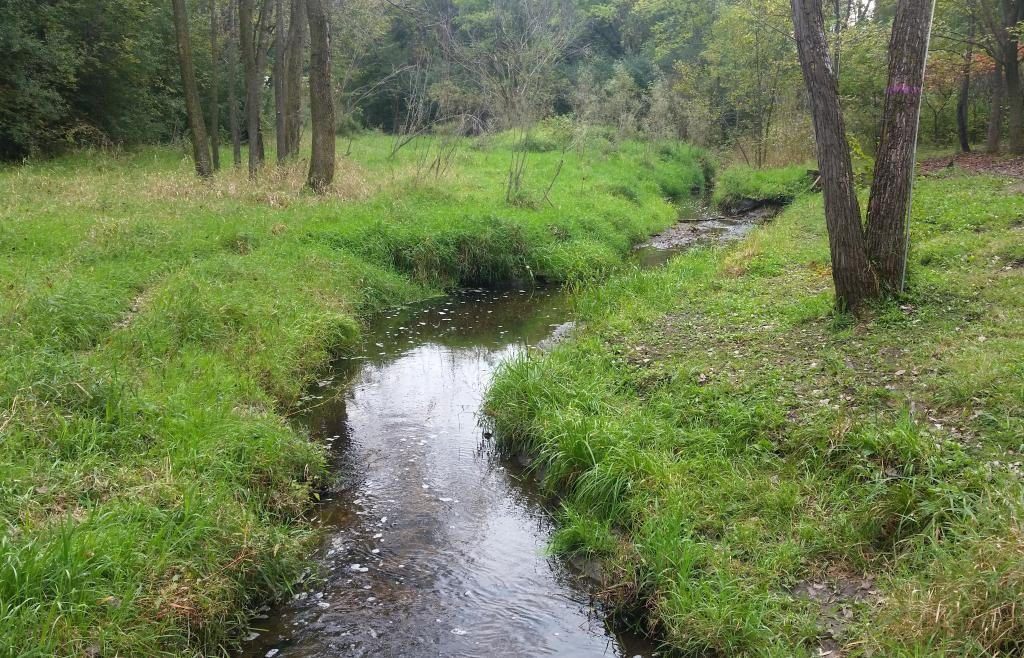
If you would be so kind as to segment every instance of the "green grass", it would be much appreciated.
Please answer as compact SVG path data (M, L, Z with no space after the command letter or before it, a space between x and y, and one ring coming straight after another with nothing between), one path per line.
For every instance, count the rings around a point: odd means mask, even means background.
M738 207L748 201L767 201L779 203L788 203L810 191L813 181L808 175L809 166L795 165L789 167L773 169L757 169L746 166L731 166L722 171L715 182L712 200L714 205L727 211Z
M92 153L0 170L0 556L0 656L218 655L234 647L254 605L285 593L305 565L310 531L300 520L324 467L324 451L286 421L310 380L334 358L357 347L362 321L382 309L429 296L448 286L536 279L587 280L619 269L631 244L671 223L677 215L664 185L702 180L698 150L630 144L569 154L546 202L542 196L562 157L560 152L531 154L526 189L534 201L505 205L503 183L510 151L500 145L461 144L446 175L435 177L424 170L430 142L416 142L389 160L390 138L370 134L351 143L351 157L342 158L335 191L323 200L302 192L303 164L267 169L255 184L238 171L223 171L211 184L198 181L179 151L159 147L115 156Z
M920 180L915 195L909 292L859 320L834 313L821 197L801 197L771 225L757 229L746 242L727 249L699 249L673 260L664 270L623 275L583 296L578 308L586 330L548 354L537 354L504 367L488 396L502 446L531 454L547 488L562 493L563 525L554 548L605 561L611 599L626 613L639 613L672 655L815 656L828 640L825 625L839 623L836 640L846 656L1014 656L1024 648L1024 534L1019 524L1024 426L1024 199L1002 180L976 176ZM805 595L809 590L834 596L831 602Z

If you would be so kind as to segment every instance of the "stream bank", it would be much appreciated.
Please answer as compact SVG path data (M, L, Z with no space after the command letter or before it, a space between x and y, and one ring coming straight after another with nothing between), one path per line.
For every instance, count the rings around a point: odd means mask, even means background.
M614 601L628 610L641 610L670 655L820 656L978 656L1016 652L1024 642L1022 617L998 615L1016 604L1022 595L1020 501L1024 499L1019 437L1024 436L1024 398L1020 397L1024 343L1022 221L1024 199L1009 180L952 176L917 181L908 292L855 318L835 311L821 196L805 196L735 249L689 251L659 269L623 275L584 293L576 305L582 329L557 349L512 363L495 378L485 408L494 415L499 446L531 455L544 474L543 487L560 495L564 508L555 542L565 554L605 564Z
M537 481L518 461L498 456L481 415L482 400L498 367L556 339L572 319L571 302L566 291L544 288L497 291L472 289L389 313L367 332L364 352L344 361L308 395L304 421L313 437L329 446L332 475L316 509L323 540L316 554L317 566L292 601L257 617L244 656L494 656L648 656L657 653L646 639L612 628L585 575L547 552L554 523ZM635 257L642 267L652 267L696 243L742 237L754 220L692 216L641 247Z

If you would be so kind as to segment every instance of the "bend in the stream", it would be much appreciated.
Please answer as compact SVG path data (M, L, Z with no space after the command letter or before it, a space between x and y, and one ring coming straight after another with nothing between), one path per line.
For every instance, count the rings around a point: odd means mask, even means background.
M546 551L553 524L533 478L495 452L481 429L480 406L496 367L539 343L570 318L567 293L553 289L492 291L472 289L387 314L368 333L363 354L339 362L333 374L308 395L305 421L313 438L329 444L333 475L317 509L323 537L317 556L320 575L310 579L294 599L254 620L258 635L247 644L245 656L652 656L652 646L642 638L609 630L605 612L591 597L586 579ZM693 245L743 237L752 223L705 216L687 220L651 240L637 255L640 266L655 266Z

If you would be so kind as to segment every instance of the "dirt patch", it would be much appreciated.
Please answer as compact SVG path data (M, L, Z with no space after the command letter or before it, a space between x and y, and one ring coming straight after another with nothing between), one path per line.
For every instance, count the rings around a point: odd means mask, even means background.
M926 160L919 163L918 169L921 174L932 175L948 170L954 170L974 174L992 174L1020 178L1024 178L1024 157L1011 157L982 153L961 153L951 156Z
M153 294L153 289L148 289L141 293L134 299L126 312L122 315L120 319L113 324L112 330L124 330L131 326L138 314L143 311Z
M795 597L808 599L818 605L821 634L819 638L818 655L824 658L838 658L845 655L842 646L842 638L845 628L855 619L855 604L876 604L880 597L879 592L875 587L874 579L855 575L841 568L833 568L820 579L799 581L790 591Z

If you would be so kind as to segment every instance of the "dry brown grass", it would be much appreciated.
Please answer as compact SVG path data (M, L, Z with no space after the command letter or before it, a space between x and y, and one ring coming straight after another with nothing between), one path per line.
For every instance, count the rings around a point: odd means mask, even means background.
M957 559L947 562L936 562L932 579L911 582L896 591L886 602L884 633L889 636L903 638L907 644L931 645L942 639L962 646L962 655L984 655L996 656L1014 655L1024 641L1024 603L1019 594L1024 588L1024 531L1017 525L1000 537L980 537L971 541Z
M228 167L215 175L212 180L205 181L186 171L153 174L146 177L137 193L149 201L181 200L186 201L206 201L230 199L275 208L284 208L300 199L307 199L312 195L305 186L308 163L304 160L296 160L282 165L268 164L259 173L256 179L250 179L245 168ZM342 158L337 161L334 183L321 198L342 201L362 200L380 190L381 183L372 183L363 167L349 159ZM132 188L138 184L131 179Z

